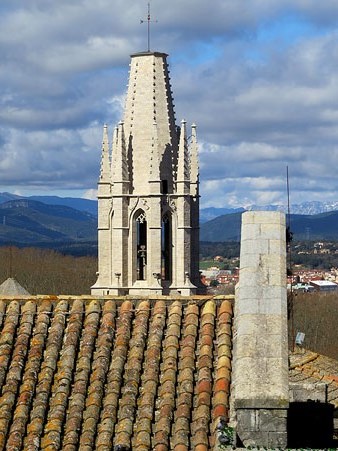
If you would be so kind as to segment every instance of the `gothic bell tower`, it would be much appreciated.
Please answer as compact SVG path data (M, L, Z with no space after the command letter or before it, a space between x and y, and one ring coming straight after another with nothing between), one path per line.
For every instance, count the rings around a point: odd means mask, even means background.
M175 115L166 54L157 52L142 52L131 56L129 82L123 121L114 130L111 147L109 143L107 126L104 126L100 177L98 184L98 280L92 288L93 295L117 294L147 295L173 294L190 295L196 293L200 285L199 270L199 176L196 131L196 126L192 125L189 139L185 120L177 127L175 123Z

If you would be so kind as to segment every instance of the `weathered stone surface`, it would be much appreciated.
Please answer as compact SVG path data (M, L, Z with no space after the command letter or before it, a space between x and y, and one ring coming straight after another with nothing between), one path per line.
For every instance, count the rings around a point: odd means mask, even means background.
M319 382L317 383L290 383L290 402L299 402L316 401L321 402L326 404L328 396L327 384Z
M242 215L242 234L239 283L236 292L235 315L234 366L232 384L234 388L233 398L237 419L237 433L246 446L273 446L273 437L278 443L283 441L278 434L286 434L286 409L288 405L288 368L287 323L285 215L277 212L247 212Z

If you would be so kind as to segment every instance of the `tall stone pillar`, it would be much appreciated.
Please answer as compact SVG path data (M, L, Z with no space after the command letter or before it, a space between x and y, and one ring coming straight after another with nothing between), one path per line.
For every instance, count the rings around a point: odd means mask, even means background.
M235 411L237 435L244 446L262 446L272 448L284 448L287 444L287 410L289 402L287 320L286 263L286 238L285 215L279 212L259 212L245 212L242 216L240 267L239 283L236 291L235 314L235 327L233 381L233 404Z

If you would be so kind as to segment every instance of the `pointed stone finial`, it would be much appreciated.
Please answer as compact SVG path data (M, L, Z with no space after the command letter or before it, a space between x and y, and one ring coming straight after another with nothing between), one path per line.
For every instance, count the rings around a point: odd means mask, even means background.
M189 182L189 159L187 142L186 125L186 121L182 119L181 123L181 127L179 145L178 158L177 179L177 183Z
M103 128L103 135L102 148L101 161L100 176L100 180L101 182L105 182L110 181L110 162L109 147L108 128L106 123Z
M116 132L116 145L114 159L114 170L113 181L114 185L119 184L121 188L122 192L126 192L126 184L129 184L129 176L127 156L126 150L124 129L124 125L122 121L118 125L118 129ZM116 186L116 190L114 187L114 191L121 189Z
M192 123L192 131L190 145L190 179L192 184L196 186L192 187L191 187L193 192L190 194L197 195L198 195L199 187L199 170L198 151L198 147L196 129L196 125Z
M122 181L127 181L128 179L128 170L127 157L125 141L124 126L124 124L121 120L118 126L118 138L117 145L119 156L120 163L121 177Z
M117 145L118 139L118 126L115 126L113 133L112 140L112 152L116 152Z
M114 172L114 167L115 169L114 160L117 153L118 132L118 127L116 126L115 125L112 138L111 157L111 164L110 171L113 178Z

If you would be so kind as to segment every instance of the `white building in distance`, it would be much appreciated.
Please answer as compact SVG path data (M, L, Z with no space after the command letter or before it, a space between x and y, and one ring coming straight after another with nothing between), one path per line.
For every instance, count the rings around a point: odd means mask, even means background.
M151 295L172 294L190 295L196 293L200 285L199 264L199 176L196 126L192 125L191 132L187 132L186 122L182 121L180 127L175 126L175 115L166 54L157 52L142 52L131 56L129 83L123 121L115 128L110 147L107 126L104 126L100 177L98 184L98 280L92 288L93 295L121 294Z

